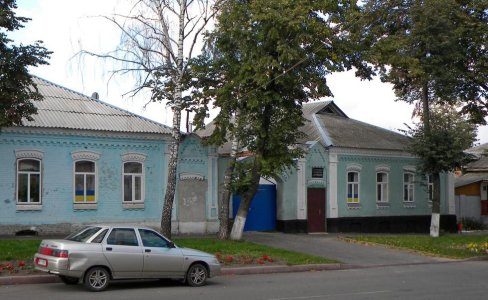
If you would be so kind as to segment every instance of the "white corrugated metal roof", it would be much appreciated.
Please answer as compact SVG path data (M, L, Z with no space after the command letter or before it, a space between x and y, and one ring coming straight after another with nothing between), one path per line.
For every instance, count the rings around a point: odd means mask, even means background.
M33 76L33 79L44 98L42 101L33 101L38 110L38 114L32 116L34 120L30 121L24 120L24 126L29 127L56 128L64 129L95 130L134 133L146 133L171 134L171 128L162 124L156 122L93 98L84 95L55 84L41 78Z

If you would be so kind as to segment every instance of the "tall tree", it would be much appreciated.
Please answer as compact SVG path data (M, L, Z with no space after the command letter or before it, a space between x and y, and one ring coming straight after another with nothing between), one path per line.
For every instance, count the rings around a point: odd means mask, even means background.
M446 172L453 171L463 166L472 159L472 156L463 152L467 149L471 147L476 140L476 126L468 116L462 113L454 106L444 104L430 105L429 116L429 131L425 131L425 122L422 121L423 116L421 111L419 111L420 120L405 132L412 137L412 142L409 147L409 151L419 158L417 172L424 175L430 175L434 186L433 193L433 199L440 199L440 179L439 174ZM433 201L432 205L438 205L441 203ZM440 210L440 207L436 207L435 210Z
M234 165L233 190L243 197L233 224L231 239L241 239L244 226L251 201L257 190L260 178L279 176L286 169L295 166L295 160L304 153L296 143L301 134L298 129L303 124L302 103L333 95L326 83L326 75L334 71L339 71L349 68L360 59L352 53L352 48L344 22L347 13L355 8L355 1L255 0L230 0L225 2L219 15L217 27L210 37L211 46L201 59L200 65L207 66L209 76L200 79L208 84L202 93L200 105L205 106L211 101L221 110L214 120L215 130L211 138L219 145L231 138L238 141L240 147L248 153L249 157ZM358 65L358 72L368 74L368 67Z
M354 37L359 38L365 47L365 58L375 65L383 81L392 83L398 99L410 103L419 102L422 109L423 131L426 137L430 136L431 127L430 110L431 103L463 103L463 110L470 113L474 121L485 123L483 118L487 113L487 94L488 70L487 66L488 50L487 46L488 30L488 2L457 0L434 1L368 0L362 8L361 20L355 24ZM440 202L439 194L434 196L432 209L431 236L438 236L439 230ZM435 168L434 178L438 178L441 171L448 171L448 169ZM434 189L439 190L440 181L436 180Z
M42 41L37 41L31 45L14 45L12 40L7 37L7 32L15 31L24 27L24 23L29 22L29 18L17 16L14 11L17 7L15 0L2 0L0 3L0 128L7 126L18 125L22 125L22 119L32 121L32 115L38 111L32 102L42 100L42 95L38 93L37 87L28 71L28 67L34 67L39 65L48 64L47 60L52 52L48 51L42 45Z
M166 189L161 220L161 233L171 238L171 219L177 180L177 167L179 147L181 139L181 111L187 107L185 101L184 94L188 89L189 68L195 48L202 38L202 33L212 20L222 0L137 0L128 15L117 14L106 18L122 31L121 44L115 50L105 54L99 54L87 51L83 53L106 59L110 59L121 64L113 70L113 74L134 73L138 79L136 85L130 92L133 96L143 89L149 89L151 93L151 101L165 101L171 107L173 114L172 142L171 140Z

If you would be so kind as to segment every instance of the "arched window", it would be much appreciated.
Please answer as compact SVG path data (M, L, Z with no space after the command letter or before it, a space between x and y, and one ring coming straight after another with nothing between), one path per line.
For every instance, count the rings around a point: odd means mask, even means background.
M74 198L74 203L96 203L96 166L95 162L85 160L75 161Z
M124 190L123 200L125 203L138 202L144 202L144 183L143 164L138 162L125 162L123 165L123 192Z
M347 175L347 203L359 203L359 186L360 182L359 173L357 172L348 172Z
M41 161L37 159L17 159L17 204L41 204Z

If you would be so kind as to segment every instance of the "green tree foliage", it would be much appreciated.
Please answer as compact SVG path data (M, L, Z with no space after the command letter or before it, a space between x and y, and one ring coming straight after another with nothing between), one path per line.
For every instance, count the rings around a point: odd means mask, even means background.
M32 102L42 100L42 96L38 93L36 85L33 82L31 76L28 71L28 66L35 66L47 64L47 60L52 52L47 51L42 45L42 41L37 41L32 45L14 45L12 40L7 37L7 32L11 32L23 28L23 23L29 22L29 18L16 16L14 11L17 7L15 0L2 0L0 3L0 128L7 126L18 125L22 125L22 119L32 120L31 116L38 111Z
M417 143L438 143L446 137L435 133L431 134L430 106L435 103L442 104L460 103L463 107L463 111L470 114L472 120L483 124L488 111L487 101L488 63L487 41L488 33L488 1L444 0L440 1L368 0L362 7L360 21L355 24L352 37L358 39L363 46L365 59L375 66L383 81L391 83L399 100L418 104L422 109L422 140ZM433 170L434 192L432 208L431 236L438 236L440 205L440 187L439 172L451 170L447 167L456 163L452 161L446 162L447 158L458 159L447 154L441 155L438 149L436 156L429 151L421 151L421 161L429 164L422 168Z
M361 21L356 23L356 32L363 43L367 59L377 67L383 81L392 83L399 100L411 103L421 100L424 93L430 102L452 103L463 102L463 111L471 113L472 117L476 122L485 124L483 117L488 113L487 99L488 87L488 1L482 0L407 1L399 0L369 0L362 8Z
M202 108L196 119L201 127L209 103L221 109L214 121L215 129L210 139L211 143L222 145L230 137L238 139L239 144L251 157L236 166L234 173L234 190L244 196L234 226L239 222L239 217L246 217L250 202L256 191L260 177L277 177L287 168L294 166L294 160L304 154L296 144L301 134L299 129L303 124L302 103L333 95L326 84L326 76L332 72L349 69L357 63L358 72L366 76L369 70L365 66L358 64L359 58L353 54L353 45L348 37L348 32L344 22L348 13L356 8L355 1L258 0L253 1L229 0L223 5L215 30L209 37L206 52L199 58L193 73L197 80L194 98ZM240 238L239 234L231 238Z
M452 171L465 165L472 157L465 153L464 151L472 146L476 139L476 126L463 114L450 105L436 105L431 107L430 114L430 133L426 134L423 122L415 123L413 127L409 128L407 134L413 138L409 150L419 158L417 170L423 174L432 174Z

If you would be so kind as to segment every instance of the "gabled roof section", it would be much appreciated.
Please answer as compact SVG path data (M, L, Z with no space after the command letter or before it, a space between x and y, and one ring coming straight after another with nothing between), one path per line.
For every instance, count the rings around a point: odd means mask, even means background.
M52 128L61 129L89 130L119 132L122 133L142 133L171 134L171 128L164 125L98 100L84 95L35 76L33 76L33 80L44 97L43 101L33 101L38 110L38 114L32 116L34 120L30 121L24 120L24 127Z
M302 107L303 115L304 117L308 119L312 114L329 114L336 115L347 118L349 117L331 100L327 100L325 101L319 101L304 103Z
M307 141L319 141L326 147L336 147L365 149L386 150L405 151L410 139L404 135L369 124L349 118L333 101L319 101L305 104L303 108L306 123L301 129L306 135Z

